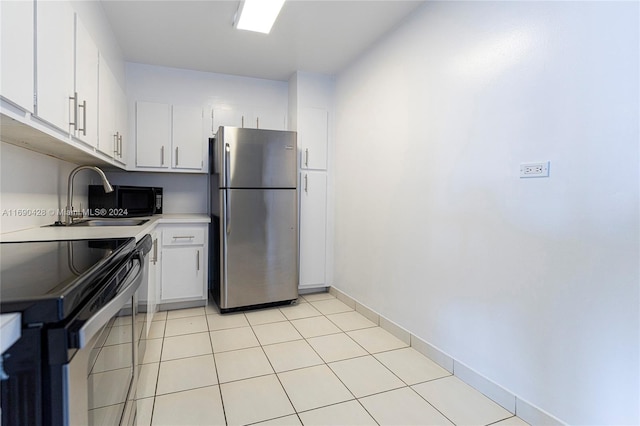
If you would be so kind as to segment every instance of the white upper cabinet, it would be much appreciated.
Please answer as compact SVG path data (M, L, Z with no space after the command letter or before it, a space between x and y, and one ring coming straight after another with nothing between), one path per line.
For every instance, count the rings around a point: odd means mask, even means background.
M117 161L124 164L125 160L123 154L124 149L123 144L124 136L126 133L126 97L107 63L100 56L99 69L99 74L98 99L99 97L98 147L99 151L107 155ZM123 121L123 114L125 118Z
M91 36L81 21L76 17L75 60L75 93L77 93L76 106L78 112L78 116L75 136L79 139L93 147L97 147L98 133L98 66L99 56L98 49Z
M0 93L2 97L26 111L33 112L34 102L34 0L29 1L0 1L0 66L1 70Z
M286 130L286 115L273 110L270 110L266 108L260 108L254 112L253 125L248 127L254 127L262 129L277 130Z
M212 128L214 134L217 133L219 127L223 126L244 127L244 114L241 110L234 108L229 107L227 108L213 108L213 124Z
M306 169L327 170L328 125L328 112L324 109L309 107L305 107L298 110L297 138L301 159L300 167Z
M99 104L99 124L98 149L103 153L110 156L116 156L118 151L118 142L116 132L115 108L113 107L114 101L114 94L115 78L106 63L101 56L99 64L99 84L98 88Z
M84 2L80 8L80 2L35 0L0 0L0 93L2 114L19 123L7 133L6 142L20 145L29 136L29 149L78 163L104 163L122 167L125 163L124 158L123 137L127 130L126 107L126 95L110 70L123 66L123 60L117 57L112 58L113 64L101 63L100 50L95 41L107 41L113 35L101 33L109 26L98 2ZM31 138L32 129L38 130L42 137ZM87 26L86 21L98 24ZM98 79L101 71L104 80Z
M98 145L98 66L99 56L98 49L91 36L68 2L38 2L36 35L37 41L37 84L36 115L41 119L53 125L64 132L69 132L78 139L96 149Z
M206 163L205 158L208 140L203 129L203 111L201 107L181 106L157 103L143 102L138 101L136 105L136 168L144 169L155 168L159 171L192 172L202 172L206 170Z
M70 123L74 122L77 111L73 100L74 90L74 11L68 2L38 2L37 9L37 26L36 30L37 48L37 70L36 74L37 86L36 116L66 133L70 132Z
M274 130L286 130L286 115L273 111L266 107L252 107L224 106L226 107L214 108L212 112L212 119L211 134L214 135L220 126L230 126L244 128L254 128Z
M203 120L203 111L201 107L180 106L174 105L172 109L172 166L177 169L183 169L202 170L204 165L203 157L204 155L205 139L202 132Z
M136 167L145 168L169 168L168 156L171 145L171 106L167 104L144 102L136 102L136 159L135 163Z
M126 145L128 142L126 139L129 134L128 129L128 104L125 92L116 81L116 86L114 94L116 111L115 109L116 132L118 137L118 152L114 159L118 162L125 164L127 163L126 152Z

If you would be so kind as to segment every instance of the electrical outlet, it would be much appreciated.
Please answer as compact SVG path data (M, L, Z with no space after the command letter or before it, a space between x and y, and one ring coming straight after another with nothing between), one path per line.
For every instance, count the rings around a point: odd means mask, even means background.
M520 165L520 178L549 177L549 166L550 164L548 160L547 162L533 163L524 163Z

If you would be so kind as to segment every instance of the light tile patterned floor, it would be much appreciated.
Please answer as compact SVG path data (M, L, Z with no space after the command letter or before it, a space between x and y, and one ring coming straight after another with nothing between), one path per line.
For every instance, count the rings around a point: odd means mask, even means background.
M214 306L158 313L154 318L138 385L138 425L332 425L523 425L527 424L499 406L328 293L300 296L298 305L221 315Z

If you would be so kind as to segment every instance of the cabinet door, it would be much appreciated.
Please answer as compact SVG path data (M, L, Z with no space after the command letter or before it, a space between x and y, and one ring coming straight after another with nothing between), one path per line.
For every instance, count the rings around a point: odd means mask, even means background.
M199 246L186 246L182 247L163 247L161 295L162 301L166 301L182 299L201 299L205 296L204 277L203 247Z
M102 57L100 57L99 68L99 127L98 150L111 157L116 158L118 153L118 136L116 126L116 108L115 104L116 98L115 84L115 79L110 69Z
M98 133L98 71L99 53L96 45L89 33L80 19L76 16L76 34L75 67L75 89L78 94L78 127L76 133L76 137L93 147L97 147Z
M261 108L256 110L255 114L254 125L247 127L252 127L256 126L260 129L277 130L286 130L286 115L266 109L267 108Z
M115 160L125 165L127 161L126 154L126 147L128 132L128 105L126 95L114 76L113 84L114 83L113 93L114 98L115 116L115 127L118 137L117 155L116 155Z
M170 105L166 104L143 102L137 102L136 107L136 167L157 167L168 168L169 164L166 160L170 154L168 151L171 145L171 109Z
M326 110L317 108L306 107L300 109L298 120L298 145L301 152L301 168L310 169L326 170L327 166L328 125L328 115Z
M172 147L172 166L177 169L193 169L200 170L203 168L204 138L202 133L203 119L203 110L199 107L173 106Z
M34 103L34 0L29 1L0 1L0 53L1 72L0 93L3 97L27 111L32 112Z
M244 123L245 118L243 112L238 109L232 108L214 108L213 113L213 127L217 133L219 126L229 126L238 127L242 128Z
M326 210L327 188L327 177L326 172L306 171L301 173L300 194L300 279L299 283L300 287L325 285L326 281L325 273L326 269L326 224L327 214Z
M74 95L74 12L69 2L57 1L39 1L36 8L37 20L36 34L37 44L37 69L36 73L37 87L36 116L65 132L71 131L70 123L74 121L74 109L70 100Z
M151 235L153 243L151 252L149 255L149 260L150 264L149 273L147 293L147 320L150 324L153 319L153 316L157 310L158 298L158 282L160 275L160 242L161 240L158 232L153 232Z

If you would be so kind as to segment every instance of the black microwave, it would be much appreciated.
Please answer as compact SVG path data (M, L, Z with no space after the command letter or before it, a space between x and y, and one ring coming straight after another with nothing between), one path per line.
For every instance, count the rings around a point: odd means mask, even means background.
M162 214L163 200L163 188L155 187L127 186L117 185L113 185L113 191L106 194L102 185L89 185L88 201L89 207L89 216L98 217L131 217L150 216L156 214Z

